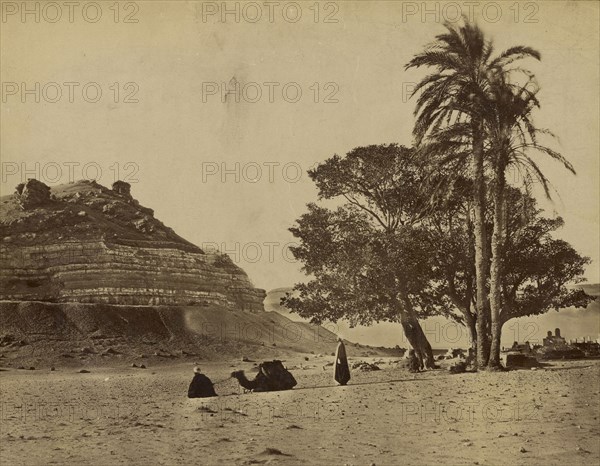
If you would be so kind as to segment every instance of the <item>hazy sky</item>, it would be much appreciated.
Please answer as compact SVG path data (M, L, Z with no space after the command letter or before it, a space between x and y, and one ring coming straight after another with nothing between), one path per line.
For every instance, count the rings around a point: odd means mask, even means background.
M316 190L303 172L318 161L361 145L396 142L410 146L414 103L405 96L424 71L404 72L403 65L442 29L441 20L456 18L456 5L469 15L468 3L429 3L432 12L422 18L421 2L323 2L316 11L313 2L299 2L301 13L286 1L274 7L270 23L268 6L261 2L239 5L239 19L230 13L221 21L220 2L151 2L122 3L117 22L112 2L100 2L102 16L95 22L99 12L81 4L70 13L66 5L61 12L51 8L40 9L39 23L33 13L22 17L20 2L3 5L1 41L2 120L1 126L2 194L10 193L24 177L37 177L51 185L87 177L109 186L118 176L132 182L132 194L179 234L200 246L213 243L226 250L260 288L290 286L303 278L299 265L285 255L285 245L294 239L287 230L305 210L305 203L316 200ZM475 16L500 50L516 44L527 44L542 51L542 63L530 63L541 85L538 125L552 129L561 139L557 146L579 171L576 178L550 161L541 164L561 196L549 210L565 217L566 226L559 234L594 261L586 275L593 282L598 282L599 239L599 2L510 2L480 2L474 9ZM240 86L240 97L236 103L234 82ZM235 1L227 4L235 12Z

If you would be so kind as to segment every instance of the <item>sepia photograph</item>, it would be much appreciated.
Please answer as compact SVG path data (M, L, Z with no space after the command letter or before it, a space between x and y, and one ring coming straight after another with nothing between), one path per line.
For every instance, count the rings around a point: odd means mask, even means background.
M198 1L190 0L0 1L0 463L7 466L222 465L410 466L415 465L598 465L600 461L600 4L594 0L403 1L399 0Z

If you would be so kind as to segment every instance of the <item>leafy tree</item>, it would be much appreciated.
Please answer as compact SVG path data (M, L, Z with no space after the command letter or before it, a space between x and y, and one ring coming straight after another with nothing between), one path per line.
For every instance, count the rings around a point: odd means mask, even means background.
M512 207L506 210L506 235L504 246L507 252L504 256L502 288L502 308L498 317L500 333L504 324L512 318L542 314L554 309L569 307L585 307L594 299L579 289L568 286L582 281L585 265L590 262L589 258L580 256L566 241L553 238L552 234L564 224L561 218L551 219L543 217L533 198L513 187L507 187L505 195L507 203ZM439 305L455 308L443 314L467 327L472 342L477 340L479 336L474 324L475 314L473 310L474 266L473 257L474 241L466 205L460 207L460 196L455 194L454 208L439 209L428 218L427 223L431 248L435 250L433 263L438 282L434 287L438 295ZM489 208L486 215L488 219L494 215ZM468 203L468 198L462 197L462 203Z
M510 319L518 317L537 315L567 307L585 308L594 298L586 294L583 290L567 286L583 281L585 266L590 263L590 258L579 255L570 244L560 239L553 238L552 234L564 225L563 218L550 219L543 217L532 198L519 192L513 188L506 191L511 208L506 215L508 225L504 248L511 254L505 254L503 270L502 295L502 308L499 314L500 329Z
M303 271L312 278L306 283L301 283L282 301L286 307L316 323L346 319L353 325L366 325L381 321L399 322L411 344L426 366L433 366L433 354L418 320L434 315L443 315L467 327L473 344L481 339L476 310L475 236L471 213L471 183L467 178L456 177L451 188L442 199L429 197L430 185L448 174L442 172L433 177L423 163L422 153L395 144L355 148L344 157L334 156L309 173L319 188L320 199L344 199L343 204L330 209L313 203L290 230L299 241L299 246L292 248L293 255L303 263ZM543 218L532 197L516 188L506 187L505 202L513 208L504 211L505 239L503 245L510 254L505 254L502 285L502 309L498 316L499 330L511 318L544 313L553 308L588 305L591 298L581 291L568 288L567 284L580 282L588 258L582 257L566 242L553 238L551 234L562 225L562 220ZM485 216L488 245L492 231L489 225L495 213L489 200ZM489 323L483 330L485 338L491 331Z
M408 340L426 366L433 367L434 361L431 348L417 319L437 312L427 290L431 274L430 251L424 232L418 225L427 213L416 193L423 181L422 174L410 149L392 144L356 148L343 157L335 155L308 173L319 189L319 199L339 199L345 202L335 211L309 203L308 212L297 219L297 225L289 230L300 240L300 246L291 249L295 257L303 263L303 270L314 278L306 284L296 284L295 289L298 296L291 295L284 299L284 305L303 316L312 318L314 322L344 318L352 324L365 324L383 320L401 323Z
M474 235L471 214L469 179L457 178L452 188L441 201L436 202L424 222L428 237L429 246L433 256L432 276L434 283L435 298L440 313L466 327L473 349L477 348L478 335L477 328L475 264ZM427 202L428 185L424 185L421 191L423 202Z

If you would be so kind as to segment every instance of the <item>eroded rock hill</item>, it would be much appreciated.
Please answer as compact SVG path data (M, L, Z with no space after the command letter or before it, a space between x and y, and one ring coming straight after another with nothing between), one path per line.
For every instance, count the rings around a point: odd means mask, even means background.
M129 183L116 181L111 189L90 181L81 181L50 188L39 181L31 179L17 187L13 195L0 198L0 253L2 257L0 268L0 300L123 304L132 305L221 306L247 311L263 311L264 290L255 288L244 271L235 265L226 254L208 253L182 238L155 218L153 210L142 206L131 196Z

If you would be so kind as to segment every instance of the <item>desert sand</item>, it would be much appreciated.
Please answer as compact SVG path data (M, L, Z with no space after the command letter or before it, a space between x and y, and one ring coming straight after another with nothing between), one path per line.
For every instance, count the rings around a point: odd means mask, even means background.
M0 456L3 465L214 464L313 464L321 465L472 464L574 465L600 462L599 391L600 360L554 361L536 370L516 370L505 373L469 373L452 375L443 369L412 374L400 367L395 358L375 358L381 370L369 372L353 371L350 384L341 388L332 380L331 357L310 354L282 357L299 384L291 391L246 394L228 374L234 369L245 369L251 377L256 363L237 360L214 362L196 361L216 384L217 398L189 400L186 396L194 362L150 363L146 369L128 367L121 360L101 367L87 367L88 373L79 373L75 367L37 368L31 371L5 367L0 374L1 401ZM351 358L350 365L358 360L373 362L374 358Z

